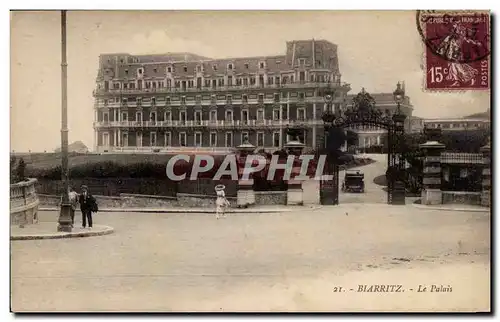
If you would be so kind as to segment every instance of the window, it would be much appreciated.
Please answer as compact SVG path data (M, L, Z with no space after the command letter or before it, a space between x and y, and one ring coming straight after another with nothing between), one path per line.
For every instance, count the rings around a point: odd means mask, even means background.
M297 111L297 120L302 121L306 120L305 119L305 109L303 108L298 108Z
M184 66L183 68L184 72L187 72L188 70L187 66Z
M263 121L264 119L264 109L258 109L257 112L257 121Z
M142 112L136 112L136 121L138 122L142 122Z
M214 71L217 71L217 65L214 64L212 67Z
M259 68L263 69L265 67L265 63L264 62L260 62L259 64Z
M231 70L233 69L233 64L231 63L229 64L228 65L228 69Z
M142 98L136 98L136 104L137 106L141 106L142 104Z
M249 68L249 64L247 63L244 64L245 69L248 69Z
M228 86L232 86L233 84L233 77L232 76L228 76L227 78L228 84Z
M197 72L201 72L201 66L198 65L196 68Z
M228 104L231 104L232 102L232 95L230 94L228 94L226 100Z
M220 86L224 86L224 78L220 78L218 81L218 85Z
M166 97L166 105L170 105L171 101L171 98L170 97Z
M245 143L245 140L248 140L248 143L250 138L249 136L249 132L245 131L243 132L241 132L241 142L242 144Z
M244 86L248 86L248 78L243 78L243 84Z
M128 113L126 112L122 112L122 116L121 121L127 121L128 117Z
M187 146L186 137L186 132L180 132L179 135L179 145L183 147Z
M275 80L276 85L279 85L280 83L280 78L281 77L277 76L276 75Z
M103 115L103 120L104 122L108 122L109 120L109 114L106 112L104 112Z
M205 82L205 87L210 87L210 83L211 83L209 79L206 79Z
M138 69L138 74L143 74L143 69L141 68Z
M165 146L169 146L173 145L171 143L171 132L165 132Z
M210 132L210 147L216 147L217 145L217 132Z
M275 93L274 96L274 101L276 102L280 102L280 97L279 93Z
M299 99L303 99L302 100L305 98L305 94L302 92L300 92L299 95Z
M195 146L200 147L202 146L202 133L200 132L195 132L194 137L195 142Z
M226 110L225 117L226 121L231 122L229 121L233 121L233 114L232 110Z
M202 112L200 111L195 111L194 114L194 119L196 124L201 124L202 118Z
M103 146L107 146L105 147L109 146L109 134L108 132L104 132L102 135Z
M153 97L151 98L151 102L153 106L156 105L156 99L157 98Z
M181 104L186 104L186 98L187 97L183 96L181 98Z
M156 122L156 114L155 112L151 112L150 115L150 121L152 122Z
M128 75L128 69L125 69L125 74Z
M268 77L268 85L273 85L274 79L273 77Z
M305 82L305 72L301 71L299 74L299 81L301 82Z
M233 133L231 132L226 132L225 135L225 146L228 147L232 147L233 145Z
M136 145L140 147L141 145L142 147L142 139L143 137L141 132L138 132L136 135Z
M153 69L154 73L157 73L157 68L155 68Z
M257 146L260 147L264 147L264 132L257 132Z
M273 112L273 120L280 120L280 110L278 109L274 109Z
M305 59L303 58L299 58L299 64L300 66L304 66L305 64Z
M167 88L169 88L170 89L172 85L172 80L171 79L167 79L166 84Z
M290 83L294 83L294 75L291 75L290 78Z
M164 115L164 120L168 122L171 122L172 120L172 115L171 111L166 111Z
M249 119L249 115L248 110L242 110L241 113L241 120L243 124L247 124Z
M278 132L274 132L273 135L273 147L275 147L279 148L280 146L280 133Z
M259 94L258 97L258 101L259 103L263 103L264 101L264 94Z
M186 121L186 111L180 111L179 114L179 119L181 123L185 123Z
M114 89L120 89L120 83L114 83Z
M170 73L172 72L172 67L167 67L167 72Z
M127 147L128 145L128 133L122 133L121 144L121 146Z
M151 132L150 135L150 146L156 146L157 142L157 136L156 132Z
M242 95L242 102L244 103L248 103L248 99L247 95L243 94L245 95Z
M217 120L217 111L215 110L211 110L209 116L211 122L216 122Z
M250 77L250 85L255 85L256 83L256 78L254 77Z
M135 83L130 83L129 85L129 89L135 89Z

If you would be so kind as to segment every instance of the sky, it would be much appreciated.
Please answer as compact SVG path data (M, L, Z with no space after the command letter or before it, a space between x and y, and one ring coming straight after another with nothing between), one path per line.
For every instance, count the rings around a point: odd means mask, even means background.
M398 81L405 81L406 91L414 107L414 115L427 118L458 117L487 110L490 106L490 93L485 91L447 92L430 93L423 90L424 73L422 69L424 46L417 31L414 11L194 11L68 11L67 17L68 109L69 143L80 140L90 148L94 147L93 122L94 115L92 91L95 87L99 55L104 53L159 54L169 52L189 52L212 58L241 57L285 54L285 41L307 39L324 39L338 45L339 62L342 80L351 84L351 94L359 92L363 86L369 92L393 92ZM60 11L11 12L11 151L51 151L60 146L61 110L61 33Z

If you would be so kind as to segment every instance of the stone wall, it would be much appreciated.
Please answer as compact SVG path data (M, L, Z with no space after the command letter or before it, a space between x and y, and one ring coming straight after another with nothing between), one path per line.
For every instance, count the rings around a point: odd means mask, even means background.
M481 205L481 192L473 192L453 191L442 191L442 204L462 204L477 205Z
M36 223L38 220L37 214L39 205L39 200L35 190L36 179L28 179L28 180L13 184L10 185L10 225L23 225Z
M159 196L149 195L122 194L118 197L102 196L95 196L100 209L111 208L119 209L120 208L145 208L149 209L156 208L168 208L191 207L204 207L215 208L215 202L216 198L212 196L189 194L183 194L179 193L176 197ZM59 196L49 195L40 195L40 203L45 207L59 207L61 198ZM236 206L236 197L227 197L232 207Z
M287 203L287 191L268 191L266 192L255 192L255 204L258 205L286 205Z

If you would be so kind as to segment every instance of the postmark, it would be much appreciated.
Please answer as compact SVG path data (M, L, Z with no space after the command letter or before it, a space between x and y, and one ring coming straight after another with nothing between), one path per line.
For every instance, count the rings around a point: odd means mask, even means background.
M418 11L416 19L418 31L425 46L424 54L425 76L425 90L488 90L490 86L490 16L488 12L480 11Z

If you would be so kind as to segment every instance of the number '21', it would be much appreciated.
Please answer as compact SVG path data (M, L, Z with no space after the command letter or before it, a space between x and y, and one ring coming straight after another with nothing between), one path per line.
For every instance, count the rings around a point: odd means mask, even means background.
M429 71L431 78L431 83L440 83L442 82L444 78L443 74L447 74L448 73L448 69L447 68L443 68L439 66L435 67L431 67L429 70Z

